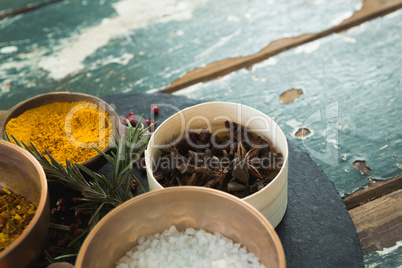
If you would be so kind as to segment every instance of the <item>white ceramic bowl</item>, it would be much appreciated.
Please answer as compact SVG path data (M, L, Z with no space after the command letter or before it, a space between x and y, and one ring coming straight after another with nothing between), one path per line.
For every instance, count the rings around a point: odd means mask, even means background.
M152 135L145 153L145 157L147 169L147 175L150 191L164 188L158 183L153 174L157 160L161 153L158 147L171 142L174 137L179 140L181 135L190 129L195 130L199 130L206 127L212 132L225 128L224 122L227 120L241 124L263 138L270 140L274 148L278 151L282 153L284 161L281 169L277 176L265 187L252 195L246 196L243 200L249 203L261 212L270 222L275 228L282 219L285 213L287 205L288 158L288 147L286 137L278 125L269 117L263 113L253 108L241 104L224 102L208 102L187 108L175 114L162 123Z

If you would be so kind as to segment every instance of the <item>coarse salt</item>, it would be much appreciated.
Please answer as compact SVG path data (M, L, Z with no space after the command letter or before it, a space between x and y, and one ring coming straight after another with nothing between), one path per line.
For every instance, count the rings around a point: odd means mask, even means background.
M261 268L265 267L252 252L248 252L246 248L239 243L235 243L230 239L217 232L212 234L203 230L196 230L192 228L187 228L184 232L179 232L175 226L171 226L170 228L165 230L161 233L138 238L137 245L125 254L116 264L116 268L136 268L140 267L157 268L179 268L183 267L204 268L252 268Z

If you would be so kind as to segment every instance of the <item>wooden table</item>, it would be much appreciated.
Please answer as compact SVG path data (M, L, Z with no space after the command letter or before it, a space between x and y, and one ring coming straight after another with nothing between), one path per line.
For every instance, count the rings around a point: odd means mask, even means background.
M102 97L108 94L123 92L165 92L207 101L217 100L239 102L252 106L274 118L284 131L289 140L308 152L334 184L348 209L357 230L367 267L396 267L402 265L402 113L402 89L401 84L402 64L402 1L395 0L285 1L240 0L230 1L218 0L115 1L109 0L90 1L84 0L19 0L0 2L0 110L8 109L19 102L37 94L56 91L84 92Z

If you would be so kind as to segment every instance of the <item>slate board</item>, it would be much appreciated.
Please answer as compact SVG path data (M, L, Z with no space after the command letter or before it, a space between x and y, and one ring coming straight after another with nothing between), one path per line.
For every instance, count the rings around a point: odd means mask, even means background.
M362 253L354 225L347 210L334 186L308 154L289 142L288 204L286 214L276 230L282 242L285 252L287 267L349 267L364 267ZM160 107L159 115L154 118L161 123L178 110L197 104L202 102L183 97L167 94L160 94L129 93L109 95L103 98L106 102L114 106L119 116L124 116L128 111L138 115L144 114L144 118L151 118L151 108L154 104ZM146 177L142 175L142 179L146 184Z

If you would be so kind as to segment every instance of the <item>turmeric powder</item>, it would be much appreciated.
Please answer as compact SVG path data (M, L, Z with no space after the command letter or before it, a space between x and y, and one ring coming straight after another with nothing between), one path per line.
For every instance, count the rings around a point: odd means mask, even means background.
M78 102L58 102L52 103L28 110L17 117L10 120L7 124L5 129L8 134L14 136L18 141L22 141L29 146L30 142L45 156L45 149L60 163L65 165L65 160L76 163L83 163L99 153L93 149L93 146L103 150L109 143L112 133L111 122L109 116L105 111L95 104L87 101L82 101Z

